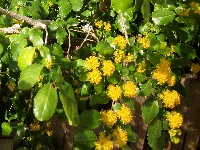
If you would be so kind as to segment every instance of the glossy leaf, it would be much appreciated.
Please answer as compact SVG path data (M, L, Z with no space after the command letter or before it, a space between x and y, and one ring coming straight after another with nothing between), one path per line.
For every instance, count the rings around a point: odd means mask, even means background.
M96 105L99 104L107 104L109 101L108 97L106 93L106 92L101 93L103 94L95 95L96 94L92 95L92 96L90 100L90 106Z
M72 125L77 126L79 122L78 108L74 93L74 91L71 85L70 84L65 82L64 84L59 86L59 91L60 89L59 96L61 101L66 115L68 119L69 124Z
M58 15L62 18L66 18L67 16L71 11L71 5L69 1L67 0L60 0L58 3L59 7L59 11Z
M82 9L83 4L83 0L70 0L71 6L72 6L72 10L76 11L80 11L81 7Z
M81 126L93 129L98 127L100 125L101 121L101 117L100 113L96 110L85 110L87 111L83 111L80 115L80 126Z
M142 109L142 116L147 124L151 123L153 119L157 116L159 112L159 108L158 103L157 101L152 101L151 99L147 99L145 103L143 104Z
M63 28L59 28L56 33L56 37L58 44L62 45L64 42L64 41L66 38L67 33L65 29Z
M12 130L12 128L9 123L5 122L4 121L1 125L2 135L5 136L9 136L11 134Z
M101 42L98 42L96 46L96 50L99 51L100 54L103 55L109 55L113 54L114 50L113 49L108 42L103 41L99 41Z
M131 0L126 0L122 1L116 0L111 0L111 3L114 8L115 9L117 13L121 13L122 11L122 13L126 11L128 8L132 7L133 3L133 1Z
M81 149L90 149L94 147L94 143L97 139L97 138L95 134L92 130L84 129L85 130L81 130L77 131L77 132L74 137L74 147L77 147Z
M148 83L143 84L140 86L141 90L141 94L144 96L148 96L152 94L153 93L152 84L151 82L146 82Z
M31 65L34 59L35 55L35 48L33 47L26 47L28 48L24 48L20 53L18 59L18 65L20 69L21 70L22 70L29 65Z
M173 21L175 17L175 13L174 12L167 9L159 9L155 11L152 13L152 20L153 20L155 24L160 25L165 25Z
M161 119L155 118L153 122L150 124L149 123L148 130L148 144L152 147L159 142L158 139L160 138L161 134L162 126L162 122L159 120Z
M35 83L37 82L40 75L41 69L42 71L43 66L39 64L33 64L28 66L21 72L18 84L18 89L22 90L26 90L34 86Z
M150 10L150 0L143 0L142 11L143 17L145 21L149 21L150 17L151 17Z
M195 49L194 49L189 45L185 43L180 43L176 45L174 49L179 55L187 60L191 60L195 58L196 57L196 53Z
M33 112L35 116L39 121L43 121L48 120L52 117L55 112L56 107L57 105L58 99L57 92L53 86L49 83L48 83L42 87L38 92L34 99L34 107Z

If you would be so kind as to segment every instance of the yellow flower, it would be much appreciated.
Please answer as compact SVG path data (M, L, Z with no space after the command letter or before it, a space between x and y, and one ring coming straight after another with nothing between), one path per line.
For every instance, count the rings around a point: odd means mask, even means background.
M175 76L170 76L172 77L169 77L167 82L169 86L174 86L176 81Z
M171 82L175 80L175 78L173 77L171 77L170 70L171 70L170 67L170 62L169 62L163 58L163 59L160 60L160 63L156 66L156 70L153 71L152 76L153 78L157 80L159 85L164 85L162 84L167 83L169 82L171 86L172 84L173 86L173 82Z
M125 130L121 129L121 127L116 127L118 128L114 130L112 134L113 138L113 140L116 146L118 147L122 147L126 144L128 140L127 133Z
M131 98L133 98L136 94L136 85L131 81L127 81L124 85L123 87L124 91L124 96Z
M134 55L133 55L129 53L128 54L125 59L126 62L132 62L134 58Z
M53 65L53 63L52 59L50 55L48 55L45 59L44 61L44 65L47 69L51 69Z
M101 82L102 78L101 73L98 69L95 69L93 70L89 72L88 71L87 78L90 82L90 83L99 84Z
M121 88L117 85L116 86L114 85L109 85L107 89L107 93L108 97L110 97L113 101L117 101L118 99L122 97L122 92Z
M144 73L146 70L146 64L143 62L138 64L137 72L142 73Z
M143 36L139 34L137 38L138 38L138 42L141 44L144 49L145 49L149 48L150 44L150 41L147 33L145 37L141 37Z
M110 76L108 77L112 76L115 70L115 66L112 62L111 60L104 60L102 64L103 66L102 65L103 76Z
M48 136L52 136L53 132L54 131L48 131L46 133Z
M100 112L102 120L107 126L112 126L116 123L117 119L117 117L114 111L112 110L106 110L108 111L104 110Z
M192 63L191 71L195 74L197 74L200 70L200 65L198 64L196 64Z
M99 139L95 142L95 150L112 150L113 148L113 142L109 139L111 139L111 136L110 135L106 137L105 133L103 132L102 131L99 135Z
M182 16L188 16L190 12L190 9L183 8L179 14Z
M16 88L16 85L14 80L10 79L8 82L7 86L12 93Z
M37 123L31 123L29 126L31 131L36 131L40 130L41 126L40 127L39 123L35 122Z
M126 47L127 42L125 38L126 37L124 37L120 35L119 35L115 38L114 39L113 43L118 46L119 46L121 50L125 49Z
M114 53L115 59L113 60L117 63L121 63L123 58L125 57L125 55L124 51L120 50L118 51L120 52L115 51Z
M194 11L194 13L199 14L200 14L200 7L198 3L197 2L194 2L190 3L191 6Z
M181 130L177 129L172 129L168 130L168 132L170 136L170 140L174 143L176 144L179 143L180 140L179 137L182 133L181 134Z
M165 109L166 108L170 108L171 109L180 104L180 96L175 90L169 91L170 90L167 90L163 91L160 95L159 93L159 97L164 104Z
M175 129L180 128L183 122L183 118L181 114L177 112L172 112L170 113L171 112L167 113L167 119L169 123L170 128Z
M100 64L97 57L93 56L88 57L90 58L86 58L85 65L88 70L90 70L98 68Z
M98 28L102 28L103 26L103 21L101 20L96 22L95 21L95 26Z
M129 108L124 105L122 105L121 110L117 110L116 113L117 116L123 124L127 124L131 122L129 121L131 121L133 116L132 115L130 108Z
M106 31L110 31L111 30L111 26L110 23L108 23L104 22L103 25L104 23L104 28Z

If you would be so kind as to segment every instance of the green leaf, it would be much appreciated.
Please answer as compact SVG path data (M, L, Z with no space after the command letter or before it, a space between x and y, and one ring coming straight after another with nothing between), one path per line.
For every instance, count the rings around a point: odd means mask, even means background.
M151 99L147 99L145 103L143 104L142 109L142 115L144 119L147 124L151 123L153 119L157 116L159 112L159 108L158 103L157 101L152 101Z
M39 36L32 36L31 35L30 40L33 44L33 46L37 47L38 46L42 46L44 44L43 39Z
M122 0L124 1L118 0L111 0L111 3L117 13L121 13L122 11L122 13L126 11L128 8L132 7L133 3L133 1L131 0Z
M63 49L62 49L61 45L60 45L56 43L53 45L53 48L51 52L52 54L62 58L63 57L64 57L63 53Z
M100 54L103 55L112 55L114 51L113 49L108 42L104 41L99 41L101 42L98 42L96 46L96 50L99 51Z
M72 125L77 126L79 122L78 108L77 103L75 99L74 91L72 87L69 83L64 83L63 85L59 85L59 90L60 90L59 94L60 98L61 101L66 115L68 119L69 124Z
M153 146L154 145L158 143L158 141L159 137L161 136L162 124L162 123L159 118L155 118L153 122L150 124L149 123L148 130L148 143L152 148Z
M75 134L74 139L74 147L77 147L81 149L86 149L84 150L92 148L95 146L94 143L97 139L97 138L93 131L86 129L82 130L80 130Z
M67 0L61 0L58 2L59 8L59 13L58 14L62 19L67 17L67 16L71 11L71 6L69 1Z
M152 13L152 20L153 20L155 24L160 25L165 25L173 21L175 17L175 13L174 12L167 9L159 9L155 11Z
M67 33L65 29L63 28L58 28L57 32L56 33L56 37L58 44L62 45L64 42L64 41L66 38Z
M0 56L3 52L3 47L1 43L0 46Z
M87 111L83 111L80 115L80 126L81 126L93 129L98 127L100 125L101 121L100 118L101 120L101 116L97 110L85 110Z
M149 21L150 17L151 17L150 10L150 1L148 0L143 0L142 11L143 17L145 21Z
M135 75L134 73L136 81L138 82L142 82L146 79L146 75L145 75L141 73L135 72Z
M106 93L106 92L101 93L103 94L95 95L97 94L92 95L91 99L90 100L90 106L96 105L99 104L107 104L109 101L108 97Z
M121 78L120 74L119 73L115 71L113 75L112 76L107 78L108 82L113 83L111 84L115 84L119 83L119 82Z
M20 69L21 70L22 70L29 65L31 65L34 59L35 55L35 48L33 47L27 47L23 49L20 53L18 59L18 65Z
M22 30L20 32L20 37L23 38L28 38L29 37L29 33L30 29L27 27L26 27L22 28Z
M176 45L174 49L180 56L187 60L191 60L195 58L196 57L196 53L195 49L194 49L189 45L185 43L180 43Z
M9 136L11 134L12 130L12 128L9 123L5 122L4 121L1 125L2 135L7 136Z
M166 141L167 135L165 131L163 131L162 130L161 135L158 140L159 142L152 146L152 150L160 150L164 149Z
M20 77L18 84L18 89L22 90L26 90L34 86L35 83L37 82L40 75L41 69L42 71L43 66L39 64L33 64L28 66L21 72Z
M90 94L91 92L92 83L91 85L89 82L85 82L87 83L84 83L81 89L81 96L86 96Z
M38 92L34 99L34 107L33 112L35 116L39 121L43 121L48 120L52 117L55 112L56 106L57 106L58 98L56 89L49 83L48 83L42 87Z
M152 83L148 81L147 83L143 84L140 86L141 90L142 97L143 96L147 96L151 95L153 91L152 87Z
M81 7L82 9L83 4L83 0L70 0L70 1L72 8L73 11L80 11Z

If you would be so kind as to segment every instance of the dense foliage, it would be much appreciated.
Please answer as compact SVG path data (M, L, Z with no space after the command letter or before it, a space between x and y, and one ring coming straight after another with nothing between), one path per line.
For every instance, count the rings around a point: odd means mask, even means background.
M1 136L9 136L12 130L18 130L14 138L16 148L54 148L51 139L50 120L54 115L63 120L67 119L69 124L78 127L74 137L74 148L81 149L87 149L108 150L117 147L128 150L129 144L137 138L130 124L132 120L135 100L139 96L145 99L142 109L142 115L148 126L148 144L154 149L160 149L165 146L165 139L170 138L172 142L178 143L181 132L180 128L183 122L183 114L178 107L181 103L181 97L187 98L188 94L180 83L182 76L186 74L194 76L200 71L199 58L198 58L200 39L199 21L200 17L200 5L197 1L171 0L71 0L0 0L0 7L13 12L39 21L48 20L48 24L35 24L15 18L1 12L0 21L1 30L0 35L1 92L0 110ZM15 33L9 34L3 30L17 24L21 26Z

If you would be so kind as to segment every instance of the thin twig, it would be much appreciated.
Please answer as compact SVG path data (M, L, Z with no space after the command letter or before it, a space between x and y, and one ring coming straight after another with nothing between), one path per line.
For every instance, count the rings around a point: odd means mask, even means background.
M127 43L130 45L128 38L128 34L125 26L125 19L122 13L120 13L120 19L122 23L123 32L124 32Z
M71 40L70 35L71 37L70 32L70 31L67 27L68 33L68 41L69 39L68 44L69 42L68 47L67 54L67 58L70 58L70 50L71 44Z

